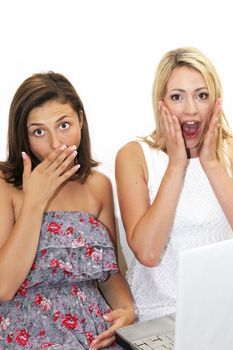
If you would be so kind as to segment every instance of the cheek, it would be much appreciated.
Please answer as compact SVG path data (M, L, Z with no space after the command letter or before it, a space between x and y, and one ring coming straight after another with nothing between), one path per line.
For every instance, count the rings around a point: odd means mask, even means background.
M72 144L74 144L78 146L80 144L81 138L81 129L77 129L77 130L72 131L72 133L70 133L69 137L68 137L71 143L72 141Z
M182 114L183 110L183 107L181 103L179 104L178 102L177 104L170 100L172 99L169 98L164 98L164 102L168 109L169 109L170 113L176 115L178 117Z
M33 140L29 138L29 143L31 151L40 161L44 159L46 156L45 152L39 143L38 140L33 139Z
M209 125L211 118L213 113L211 108L204 108L202 111L202 118L205 123Z

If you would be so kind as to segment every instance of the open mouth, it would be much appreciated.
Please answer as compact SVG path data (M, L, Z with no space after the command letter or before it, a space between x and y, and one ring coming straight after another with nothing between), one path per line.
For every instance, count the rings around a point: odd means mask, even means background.
M190 121L186 122L181 125L182 131L184 138L189 139L195 138L197 135L199 131L200 126L200 122L194 121Z

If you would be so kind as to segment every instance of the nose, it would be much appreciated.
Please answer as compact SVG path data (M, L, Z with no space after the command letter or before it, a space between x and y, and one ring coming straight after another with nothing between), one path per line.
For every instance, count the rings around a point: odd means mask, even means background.
M186 115L187 114L193 115L197 113L197 107L195 101L191 96L190 99L189 97L186 101L185 108Z
M58 134L54 132L51 132L50 135L50 145L51 149L55 150L58 147L62 145L62 141L60 139Z

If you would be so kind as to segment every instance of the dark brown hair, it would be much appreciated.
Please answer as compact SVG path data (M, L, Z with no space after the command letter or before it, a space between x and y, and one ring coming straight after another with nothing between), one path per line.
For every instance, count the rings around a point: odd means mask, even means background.
M11 104L9 113L8 136L8 153L6 162L0 162L0 168L6 181L17 187L21 187L22 183L23 165L21 153L23 151L27 153L30 157L32 162L32 168L36 167L40 162L35 155L31 152L30 147L27 128L27 119L31 110L42 105L47 102L52 100L56 100L62 103L68 103L77 113L79 119L82 110L83 118L83 123L81 131L81 140L78 151L76 162L81 165L74 177L84 183L91 172L91 168L99 164L91 158L91 149L88 125L84 108L81 100L74 88L67 78L60 74L52 72L34 74L25 80L18 88L14 96Z

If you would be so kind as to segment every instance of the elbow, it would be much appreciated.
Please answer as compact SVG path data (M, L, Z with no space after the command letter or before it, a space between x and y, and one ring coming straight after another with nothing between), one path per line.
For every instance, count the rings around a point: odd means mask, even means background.
M157 266L160 262L161 254L158 254L158 252L140 252L136 253L135 251L135 256L140 263L145 266L148 267L152 268Z

